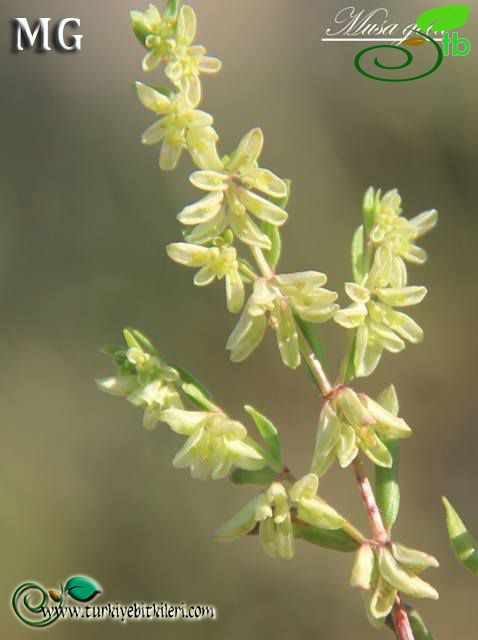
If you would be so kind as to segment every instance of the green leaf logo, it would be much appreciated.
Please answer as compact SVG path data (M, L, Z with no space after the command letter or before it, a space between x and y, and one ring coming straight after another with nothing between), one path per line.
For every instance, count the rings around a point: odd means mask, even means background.
M418 27L425 33L432 25L434 31L446 31L456 29L464 25L468 19L468 14L471 7L464 5L448 5L425 11L418 17L416 22Z
M69 579L65 585L64 593L73 599L80 602L88 602L101 592L100 586L91 578L83 576L76 576Z

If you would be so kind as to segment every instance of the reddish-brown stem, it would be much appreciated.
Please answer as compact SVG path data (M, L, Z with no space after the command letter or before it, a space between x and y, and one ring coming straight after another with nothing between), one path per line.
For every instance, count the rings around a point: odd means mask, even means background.
M392 613L395 632L397 640L414 640L413 632L410 623L408 615L400 594L397 594L394 608Z
M353 464L356 478L361 498L366 510L372 529L373 541L378 545L388 545L391 541L390 536L384 525L371 484L365 472L363 462L357 457ZM319 360L303 334L299 331L299 343L301 352L316 380L319 391L325 400L329 399L334 390L325 373ZM394 629L397 640L415 640L406 609L398 592L392 613Z
M377 544L384 545L390 543L390 536L385 527L369 480L364 471L363 462L357 457L353 464L356 478L363 504L364 504L371 526L373 534L373 539ZM414 640L414 636L411 627L407 612L400 595L401 594L397 594L392 614L394 630L397 640Z
M375 498L370 482L364 471L363 462L357 457L353 464L354 469L359 491L371 525L374 541L382 545L390 542L390 537L385 527L378 507Z

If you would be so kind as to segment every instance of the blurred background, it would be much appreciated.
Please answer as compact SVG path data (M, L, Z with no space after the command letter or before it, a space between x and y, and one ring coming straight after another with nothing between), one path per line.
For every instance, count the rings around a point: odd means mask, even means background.
M30 579L54 588L72 574L92 575L104 588L104 602L178 601L214 603L220 616L215 623L89 624L90 638L223 638L304 637L364 640L381 636L365 621L360 594L348 588L351 558L299 543L293 562L271 561L254 538L220 546L209 534L243 505L255 491L221 482L192 482L187 471L174 471L170 462L182 440L163 425L151 434L141 428L141 414L124 401L98 393L93 378L112 373L112 364L98 352L102 344L121 341L122 327L132 324L150 335L166 358L196 372L234 416L245 421L242 404L252 403L279 424L289 465L298 474L309 465L320 403L303 370L291 372L282 367L272 335L244 365L231 365L223 346L236 320L225 311L222 284L202 290L192 287L192 272L168 261L164 245L181 237L175 213L198 196L186 180L191 168L186 158L174 174L161 174L157 164L158 147L142 147L139 134L155 119L139 105L130 85L140 73L141 50L128 25L131 0L98 3L91 0L2 0L0 9L1 63L0 281L2 456L0 479L2 570L0 574L0 636L16 640L33 633L14 618L8 605L15 586ZM414 427L414 437L402 445L402 511L395 535L404 543L438 555L442 568L427 575L441 593L440 603L420 602L420 608L437 638L475 639L478 613L468 607L478 583L455 562L447 541L440 496L446 494L478 533L477 488L476 318L477 149L476 16L459 32L473 43L468 57L446 59L437 73L415 83L380 83L361 76L352 64L360 45L320 42L341 5L329 1L243 0L190 0L199 15L199 41L225 62L221 75L205 80L204 108L214 114L225 153L253 126L263 127L266 140L263 164L293 181L289 222L284 231L283 271L318 269L328 273L330 287L343 292L343 282L350 278L349 243L360 220L360 205L366 187L399 188L408 217L435 206L440 212L440 225L424 242L431 260L410 278L429 287L429 297L412 314L427 331L424 344L384 358L374 378L361 386L374 393L393 381L397 384L403 417ZM84 49L78 54L10 53L11 18L80 17ZM321 483L321 493L362 526L367 527L351 472L334 470ZM434 2L388 2L393 19L405 27ZM343 331L329 325L321 331L327 342L327 369L335 373L343 347ZM47 630L52 639L84 637L84 625L64 622Z

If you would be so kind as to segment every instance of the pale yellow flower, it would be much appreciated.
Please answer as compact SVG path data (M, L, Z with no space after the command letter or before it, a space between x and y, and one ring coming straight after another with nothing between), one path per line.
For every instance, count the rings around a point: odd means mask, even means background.
M181 94L168 96L145 84L138 82L136 84L139 98L144 106L162 117L144 132L142 138L142 143L150 145L162 142L160 157L160 167L164 170L173 170L177 165L183 150L191 144L198 145L202 142L203 145L214 147L217 135L212 127L213 119L211 115L203 111L192 108L186 98Z
M268 236L258 227L249 214L264 222L279 226L283 225L289 216L282 208L273 203L270 199L286 197L288 191L286 183L268 170L259 168L258 161L264 142L262 131L255 128L242 139L237 149L232 155L221 160L217 156L214 160L209 149L209 159L215 162L206 169L194 172L190 177L191 184L208 193L205 198L187 207L177 217L183 224L195 227L187 236L188 241L200 244L208 243L220 235L229 227L240 240L249 245L270 249L271 242Z
M233 466L248 470L258 470L265 466L266 462L259 451L251 443L247 442L247 430L242 424L229 418L224 414L218 411L203 412L183 410L172 408L164 411L159 419L169 425L174 432L188 437L187 441L174 458L173 465L178 468L184 468L189 467L193 478L206 479L209 475L213 479L224 478L230 471Z
M338 310L333 319L344 328L357 330L354 360L356 375L360 377L370 375L378 364L384 350L394 353L402 351L405 347L405 341L417 344L423 340L423 332L420 326L406 314L395 309L415 305L421 302L428 291L422 286L392 286L400 283L400 279L394 271L393 256L389 245L382 245L376 252L372 268L363 286L353 283L347 283L345 287L347 294L353 302L348 308Z
M319 477L325 474L332 463L337 458L342 468L349 466L356 457L360 448L377 466L388 467L392 466L392 457L380 436L398 438L408 437L411 433L411 429L404 421L364 394L358 394L348 387L342 387L335 391L332 397L326 401L320 415L315 449L311 469Z
M175 243L168 245L167 250L169 257L176 262L186 266L200 269L194 278L194 283L198 286L207 286L216 279L225 279L227 304L228 310L234 313L239 312L244 302L244 286L238 268L237 254L235 248L226 246L206 248L202 246L185 243Z
M295 368L299 366L301 361L297 328L294 318L294 312L304 320L312 322L324 322L331 318L338 307L335 303L337 294L322 287L328 281L324 274L317 272L302 272L302 273L278 275L270 279L260 278L254 282L253 291L234 330L228 340L227 349L231 351L231 359L235 362L243 361L255 350L262 340L268 323L276 332L278 346L283 361L288 367Z

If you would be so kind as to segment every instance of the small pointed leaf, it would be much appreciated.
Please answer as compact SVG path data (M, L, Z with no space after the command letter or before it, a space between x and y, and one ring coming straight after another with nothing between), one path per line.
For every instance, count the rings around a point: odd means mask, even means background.
M264 467L263 469L252 471L237 468L231 473L230 479L234 484L241 485L260 485L267 486L277 479L277 472L270 467Z
M329 530L321 529L308 525L295 522L293 525L294 536L300 539L327 549L343 552L352 552L358 550L359 544L343 529Z
M174 364L172 367L177 370L183 382L196 387L202 394L206 399L212 402L214 401L213 397L211 393L198 379L185 369Z
M137 11L131 11L130 14L132 28L135 35L140 43L145 47L145 42L149 32L145 25L144 21L142 17L142 13Z
M353 237L351 250L352 262L352 268L354 281L358 284L362 284L366 275L366 268L364 256L364 230L363 226L360 226L355 233Z
M258 430L273 458L280 465L282 465L282 456L280 442L277 428L275 426L270 420L253 408L252 406L246 405L244 408L254 421Z
M407 611L412 630L415 640L433 640L433 637L426 627L424 622L419 612L415 609L411 609Z
M128 328L124 331L132 335L136 342L143 351L152 355L158 356L158 352L150 340L142 333L138 329Z
M459 562L473 574L478 576L478 543L470 533L456 511L447 499L444 497L442 498L446 513L447 526L449 536L453 550Z
M164 10L163 17L166 19L174 17L176 17L178 12L178 7L179 3L178 0L168 0L167 4Z

